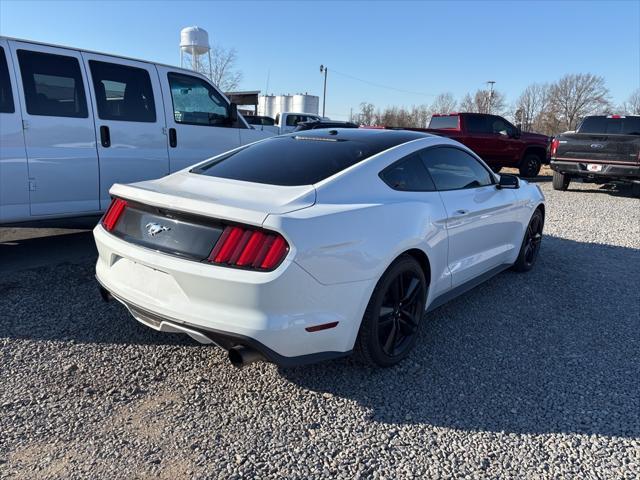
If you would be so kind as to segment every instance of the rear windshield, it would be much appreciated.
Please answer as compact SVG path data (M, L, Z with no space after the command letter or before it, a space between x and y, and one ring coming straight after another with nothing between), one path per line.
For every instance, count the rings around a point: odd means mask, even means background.
M635 135L640 135L640 116L629 116L616 118L604 116L591 116L584 119L578 130L578 133L597 134L612 134Z
M458 129L458 121L459 117L456 115L451 115L449 116L433 116L430 121L429 128L438 129Z
M315 135L310 132L302 132L297 135L274 137L248 146L205 165L195 168L191 172L217 177L256 183L286 186L294 186L315 184L363 160L392 146L383 142L367 143L352 139L331 138L326 135Z

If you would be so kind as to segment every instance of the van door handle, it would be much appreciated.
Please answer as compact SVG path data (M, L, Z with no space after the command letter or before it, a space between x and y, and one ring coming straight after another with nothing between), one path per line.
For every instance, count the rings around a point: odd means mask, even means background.
M177 132L175 128L170 128L169 131L169 143L170 147L175 148L177 147Z
M454 213L455 216L463 216L468 214L469 212L468 210L460 209L458 211L457 209Z
M110 134L109 127L104 125L100 127L100 129L101 145L105 148L106 148L110 147L111 143L110 138Z

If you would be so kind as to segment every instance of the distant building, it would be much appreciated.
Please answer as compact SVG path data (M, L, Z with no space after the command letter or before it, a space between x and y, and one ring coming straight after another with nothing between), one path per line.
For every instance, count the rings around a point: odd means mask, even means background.
M282 95L261 95L258 99L258 115L267 116L274 118L278 114L284 112L291 112L317 114L319 113L319 96L306 94Z

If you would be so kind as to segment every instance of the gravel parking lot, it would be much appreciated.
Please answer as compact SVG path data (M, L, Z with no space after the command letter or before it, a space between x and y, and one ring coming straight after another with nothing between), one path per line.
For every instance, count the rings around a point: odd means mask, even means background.
M422 331L420 344L409 360L390 370L373 370L348 359L287 370L259 362L239 371L230 366L221 350L200 346L185 336L156 333L134 321L119 303L103 304L97 291L92 257L0 273L0 478L391 478L638 478L640 474L640 203L627 192L573 183L571 192L553 192L549 176L539 179L547 199L546 233L538 265L530 274L505 273L429 315ZM0 264L16 254L11 245L0 245ZM46 244L30 251L36 256L46 254Z

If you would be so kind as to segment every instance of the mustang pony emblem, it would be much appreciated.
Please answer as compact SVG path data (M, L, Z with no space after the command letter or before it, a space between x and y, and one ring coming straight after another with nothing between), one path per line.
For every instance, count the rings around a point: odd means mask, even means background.
M163 225L161 225L157 223L149 222L151 223L146 224L145 228L147 229L147 234L151 236L154 236L162 232L171 230L170 229L170 227L167 227Z

